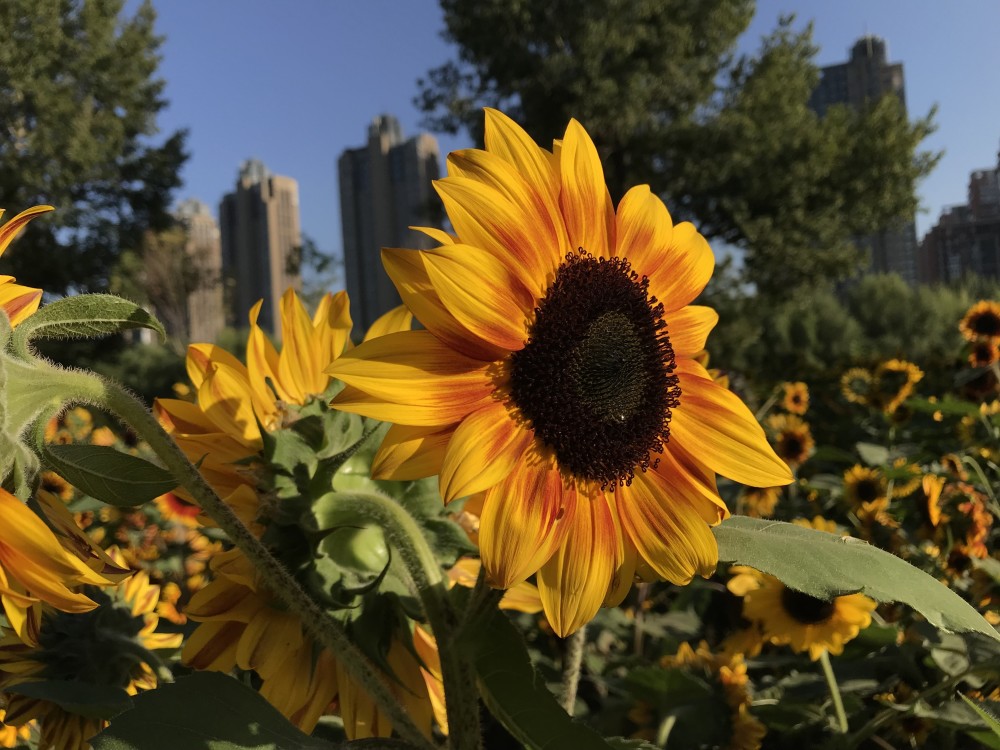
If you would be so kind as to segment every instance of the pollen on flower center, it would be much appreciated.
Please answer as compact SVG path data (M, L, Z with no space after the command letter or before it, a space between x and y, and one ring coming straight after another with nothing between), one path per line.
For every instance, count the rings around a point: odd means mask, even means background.
M782 605L788 615L800 623L806 625L812 625L824 622L834 614L835 604L786 587L781 592Z
M656 463L650 454L661 453L669 437L670 410L679 404L680 392L673 353L663 317L663 305L648 293L648 278L639 278L625 258L598 259L583 251L567 255L540 304L525 347L510 357L510 392L512 401L528 421L541 442L553 450L561 468L573 476L607 485L630 484L636 468L644 471Z

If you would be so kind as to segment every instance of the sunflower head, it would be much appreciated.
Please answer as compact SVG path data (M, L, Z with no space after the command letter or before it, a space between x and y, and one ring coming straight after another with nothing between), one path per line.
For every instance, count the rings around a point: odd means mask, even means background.
M1000 360L1000 340L986 339L971 343L968 360L971 366L977 368L989 367Z
M887 500L887 483L884 474L875 468L856 465L846 471L844 475L844 496L850 506L856 508L864 504Z
M741 497L742 510L747 516L759 518L771 516L781 496L782 487L772 487L770 488L748 488Z
M784 409L790 413L798 415L805 414L809 406L809 392L807 384L798 380L797 382L787 382L782 384L783 394L782 405Z
M963 317L959 324L959 330L966 339L971 342L985 341L1000 342L1000 303L987 300L981 300L970 307Z
M815 448L815 443L808 423L794 415L777 414L768 418L767 424L773 436L774 449L777 455L791 467L797 467L807 460Z
M860 404L867 404L872 396L872 373L864 368L851 368L844 372L840 381L842 394L848 402Z
M892 359L878 365L873 373L872 396L869 401L891 416L912 393L915 386L923 377L923 371L913 363L900 359Z

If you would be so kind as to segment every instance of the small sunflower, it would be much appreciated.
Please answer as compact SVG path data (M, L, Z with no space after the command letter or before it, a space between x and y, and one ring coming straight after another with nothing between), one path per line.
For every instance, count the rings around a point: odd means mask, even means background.
M877 366L874 372L872 386L872 397L868 400L887 414L893 414L912 393L917 382L922 379L924 374L922 370L914 364L908 361L899 359L892 359Z
M772 487L768 488L747 488L741 496L741 504L742 512L747 516L759 518L768 517L772 515L781 495L782 487Z
M160 587L150 585L147 573L140 571L115 588L86 588L97 608L82 614L64 613L46 605L42 614L38 645L26 645L8 626L0 629L0 692L8 693L6 723L18 727L36 718L40 726L39 750L86 750L90 748L89 740L108 723L90 715L78 714L52 702L20 694L17 687L40 680L60 680L89 683L101 688L118 688L132 694L157 687L157 666L160 662L154 651L179 648L183 635L157 632L158 617L155 613Z
M971 342L985 341L1000 342L1000 303L986 300L982 300L971 306L959 323L959 330L966 339Z
M198 525L198 518L201 512L200 507L187 501L175 492L168 492L154 499L154 503L164 521L175 522L193 528Z
M796 652L808 651L811 660L817 660L824 650L836 655L841 653L844 645L871 623L871 613L877 605L874 601L860 594L842 596L826 601L789 588L776 578L744 566L734 566L731 570L734 576L727 585L730 591L743 597L743 618L760 624L766 638L776 645L788 645Z
M65 502L72 500L74 496L74 489L71 484L58 474L51 471L43 471L40 476L39 488L58 497Z
M798 415L805 414L809 406L809 392L807 384L798 380L797 382L787 382L782 385L783 391L783 395L782 406L787 412Z
M909 496L922 486L923 472L917 464L907 462L906 457L900 457L894 460L891 472L893 480L891 494L892 498L901 498Z
M971 366L978 368L988 367L1000 360L1000 344L997 340L989 339L972 342L968 359Z
M506 590L536 573L546 616L556 633L567 636L592 618L613 591L623 596L641 564L657 577L681 584L714 571L719 555L710 528L729 514L716 489L716 472L750 486L777 486L792 481L789 470L773 453L751 411L695 361L718 317L713 309L690 304L706 286L714 268L714 255L691 223L674 224L662 201L645 186L633 187L614 208L595 146L582 126L573 119L552 153L541 148L514 122L496 110L487 109L484 150L458 151L448 158L449 177L435 183L457 236L424 229L442 245L430 250L384 249L382 261L405 303L426 329L374 338L338 359L327 371L347 385L332 403L337 409L393 422L374 462L379 478L402 479L438 475L444 501L484 493L478 539L489 583Z
M887 483L884 475L879 469L856 465L844 472L844 496L851 508L857 508L865 504L887 502Z
M867 405L872 394L872 373L864 368L856 368L845 371L840 380L842 394L848 402Z
M27 287L14 283L14 278L10 276L0 276L0 306L8 316L12 327L16 327L22 321L36 311L40 303L42 295L41 289ZM52 206L43 205L31 208L21 212L0 227L0 257L13 240L30 220L41 214L54 210ZM0 208L0 218L5 210Z
M795 468L807 460L815 448L815 443L808 423L794 415L779 414L768 417L767 424L773 435L774 449L776 454L790 467Z

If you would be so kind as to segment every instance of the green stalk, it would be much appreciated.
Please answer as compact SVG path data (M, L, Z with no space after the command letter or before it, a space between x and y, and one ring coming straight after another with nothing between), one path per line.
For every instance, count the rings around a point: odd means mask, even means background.
M573 717L581 670L582 661L586 639L586 627L584 624L574 633L565 639L566 650L563 665L561 702L563 707L569 715Z
M426 738L396 698L381 673L349 638L340 624L326 615L303 589L291 574L247 528L204 479L144 405L120 386L90 373L65 372L67 384L74 386L71 398L96 404L115 414L144 439L168 469L191 494L202 509L219 526L254 565L269 592L297 615L310 635L321 645L331 651L354 680L369 694L403 739L421 750L435 750L435 745Z
M447 596L447 589L440 564L417 523L410 514L395 501L380 494L359 492L351 494L353 512L368 519L382 529L393 548L398 551L409 577L412 590L420 599L438 645L445 691L449 731L449 747L453 750L481 750L482 740L479 717L478 694L471 665L461 658L455 645L459 624L457 615Z
M824 649L821 655L820 660L834 706L838 722L839 732L842 734L846 734L849 728L848 722L837 680L832 668L828 652Z

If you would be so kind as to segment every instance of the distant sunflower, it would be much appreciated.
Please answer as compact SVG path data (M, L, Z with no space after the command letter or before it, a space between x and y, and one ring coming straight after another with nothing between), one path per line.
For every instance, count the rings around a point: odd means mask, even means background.
M760 518L771 516L780 498L782 487L772 487L770 488L747 488L741 496L742 512L747 516Z
M772 433L775 453L793 469L807 460L814 450L815 443L808 423L794 415L779 414L768 417L767 424Z
M856 465L844 473L844 496L851 508L856 508L866 503L881 501L887 501L887 484L885 476L879 469Z
M867 369L855 367L845 371L840 380L842 394L848 402L860 404L868 404L871 396L872 382L872 375Z
M0 629L0 691L7 694L6 724L19 727L36 718L40 726L39 750L86 750L90 748L89 740L108 723L98 718L77 713L59 704L20 694L18 687L40 680L71 681L93 685L95 689L120 688L131 694L157 687L159 658L152 651L179 648L183 635L157 632L158 618L155 612L159 596L159 587L150 585L147 573L140 571L115 588L86 588L98 608L86 613L64 613L47 606L43 610L38 645L26 645L7 627Z
M959 329L963 336L970 342L984 341L1000 342L1000 303L992 301L982 300L971 306L959 323Z
M971 346L968 360L971 366L977 368L988 367L1000 360L1000 344L995 340L990 339L973 342Z
M486 110L485 150L458 151L448 158L449 177L435 183L457 237L432 229L423 230L442 245L430 250L384 249L383 261L404 302L427 329L388 335L365 343L336 360L327 371L347 385L333 402L335 408L393 422L375 461L381 478L407 479L438 474L444 501L485 493L478 537L489 584L506 590L536 573L545 613L555 632L565 637L591 619L613 591L624 595L638 566L679 585L714 571L719 553L710 528L729 514L715 487L716 472L750 486L775 486L791 482L790 472L774 454L749 409L695 361L718 317L713 309L690 304L707 284L715 265L712 250L690 222L675 225L662 201L646 186L633 187L614 209L596 147L582 126L573 119L552 153L537 146L517 124L496 110Z
M728 584L731 591L743 596L743 618L760 623L765 637L776 645L788 645L796 652L808 652L811 659L816 661L824 650L836 655L841 653L844 645L871 623L871 613L877 605L874 601L860 594L842 596L826 601L789 588L776 578L744 566L734 566L730 571L735 574Z
M872 391L872 397L868 400L887 414L893 414L913 392L915 385L923 378L924 372L913 363L902 359L892 359L877 366L873 374Z
M783 408L790 413L800 415L805 414L809 406L809 392L807 384L801 381L784 383L782 387L784 392L782 403Z
M42 296L42 290L16 284L12 276L0 276L0 306L8 317L13 328L37 310ZM52 206L42 205L22 211L0 227L0 256L29 221L39 215L54 210ZM0 218L5 211L0 208Z
M920 467L914 463L909 463L905 457L900 457L893 461L892 471L893 481L891 493L892 498L900 498L907 497L920 488L923 477L923 473Z
M155 498L154 502L162 517L165 521L178 523L192 528L198 525L198 518L201 512L200 507L186 500L174 492L169 492Z

